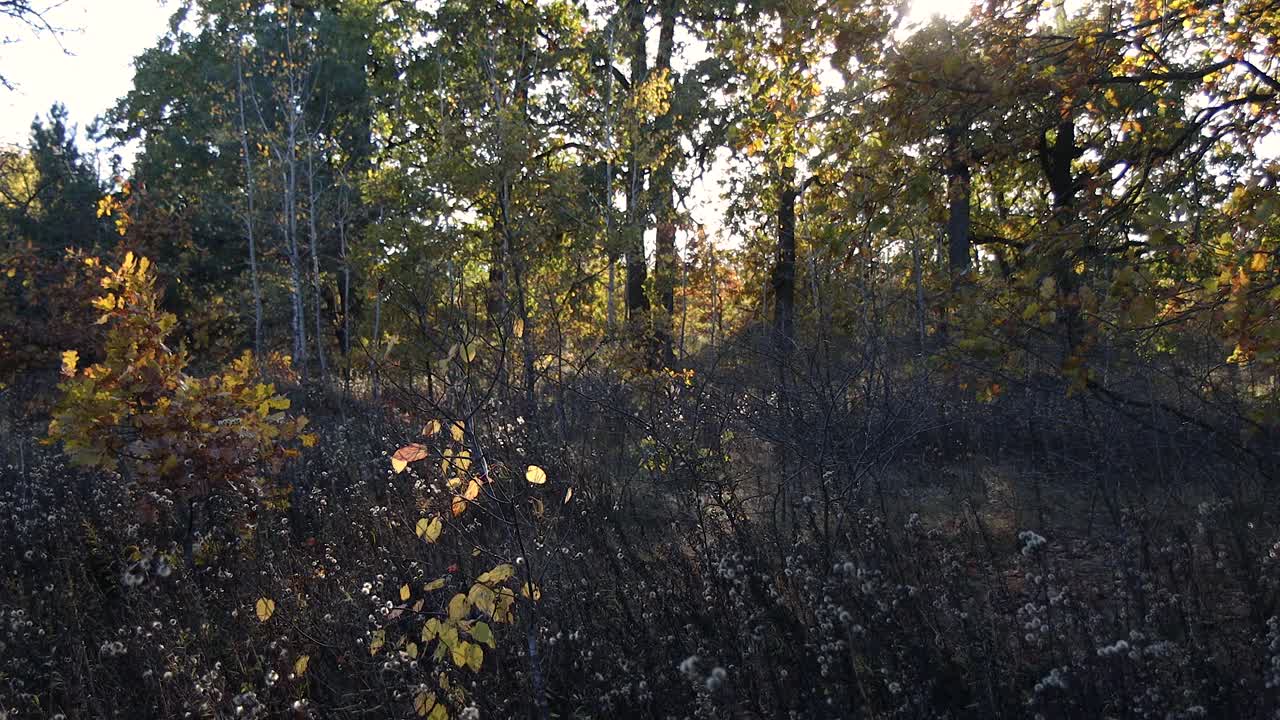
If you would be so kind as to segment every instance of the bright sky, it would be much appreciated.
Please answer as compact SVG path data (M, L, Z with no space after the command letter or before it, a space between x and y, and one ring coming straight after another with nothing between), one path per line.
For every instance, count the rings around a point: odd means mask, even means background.
M937 14L952 19L958 19L966 15L972 7L973 0L912 0L908 16L908 22L927 21Z
M68 107L71 121L83 129L131 88L133 76L132 59L152 45L165 30L170 12L161 0L66 0L46 14L50 24L68 30L58 38L45 34L38 37L6 27L0 29L0 35L18 35L19 42L0 46L0 72L17 87L11 92L0 87L0 144L26 144L33 117L45 115L53 103L62 102ZM56 5L59 0L35 0L36 7Z

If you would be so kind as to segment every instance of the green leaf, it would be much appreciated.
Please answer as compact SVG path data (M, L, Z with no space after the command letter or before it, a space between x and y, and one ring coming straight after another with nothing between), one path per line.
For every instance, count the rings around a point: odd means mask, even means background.
M477 622L473 627L470 634L473 639L480 643L487 645L491 648L495 647L495 640L490 627L486 622Z

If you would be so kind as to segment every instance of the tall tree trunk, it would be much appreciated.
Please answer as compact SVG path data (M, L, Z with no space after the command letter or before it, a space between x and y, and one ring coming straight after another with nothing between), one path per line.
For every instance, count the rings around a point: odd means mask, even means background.
M340 207L337 227L339 239L339 249L342 266L342 335L340 347L342 354L343 389L344 395L349 394L351 377L350 339L351 335L350 274L350 266L346 236L346 189L344 185L340 191L339 206Z
M926 340L925 299L922 274L923 270L922 254L918 240L913 231L911 244L913 268L913 279L915 295L915 309L919 348L919 352L923 355L927 349Z
M656 130L668 138L666 156L661 159L653 177L652 193L655 213L655 258L654 277L655 291L660 307L654 322L657 356L651 359L655 365L670 366L674 363L673 344L674 294L677 262L674 172L680 150L674 137L670 137L674 120L671 106L658 121ZM656 70L667 73L669 82L675 82L670 77L677 7L677 0L662 1Z
M317 215L318 196L315 186L315 178L313 136L307 138L308 226L308 236L311 259L311 281L314 304L313 304L316 356L319 363L321 383L325 381L328 375L328 367L324 347L325 335L321 303L320 260Z
M605 182L602 206L605 224L603 245L608 266L607 283L606 314L607 332L611 335L616 329L616 269L617 259L613 244L613 182L614 118L613 109L614 79L614 24L610 21L607 31L605 122L606 155L605 162Z
M247 126L245 117L244 86L241 49L237 48L236 66L237 72L237 95L241 146L245 175L245 188L247 203L247 210L245 216L245 225L248 244L249 263L254 310L254 321L253 338L255 357L262 358L262 332L263 322L262 299L257 262L257 253L254 223L255 208L254 184L252 168L252 155L249 148Z
M647 211L644 207L643 188L645 174L635 138L638 132L633 132L629 154L625 236L625 302L629 329L633 341L640 342L647 333L649 304L645 289L647 270L644 243ZM630 81L633 92L647 80L648 68L645 22L646 14L644 0L628 0L628 19L631 43Z
M373 351L370 355L370 379L372 400L376 403L380 398L380 392L381 388L380 377L382 339L381 334L381 317L383 294L383 280L380 276L375 282L375 300L373 324Z
M783 351L789 350L794 342L794 327L796 243L795 233L796 221L796 204L798 193L795 167L791 165L785 168L781 174L776 217L776 250L772 281L772 289L774 297L774 328L783 344Z
M960 151L953 146L947 172L949 206L947 228L949 271L954 280L966 274L971 270L970 242L971 214L971 175L969 166L960 156Z
M655 359L663 366L673 365L673 339L674 293L677 263L675 214L670 164L664 164L655 175L654 189L656 205L656 228L654 286L660 306L654 320L655 334L659 356Z
M1075 248L1070 243L1071 234L1065 229L1075 221L1074 211L1076 184L1072 164L1081 152L1076 143L1074 120L1069 117L1058 123L1053 141L1049 141L1047 132L1042 134L1039 140L1039 158L1042 171L1050 187L1053 203L1053 233L1058 235L1058 247L1055 255L1053 273L1060 306L1063 310L1064 356L1071 356L1080 337L1078 308L1068 299L1075 293L1078 284L1075 271Z
M297 224L298 215L297 192L298 160L297 153L298 131L300 120L298 101L301 88L295 69L296 65L293 54L292 19L291 13L286 19L288 30L286 40L287 94L283 100L286 119L286 146L281 154L285 220L286 242L290 271L294 359L301 369L303 380L307 379L309 368L306 331L303 271Z
M490 321L499 326L508 321L507 286L508 286L507 267L510 260L510 241L505 210L509 205L510 188L505 177L499 181L498 204L499 227L495 229L495 233L490 244L488 276L488 287L487 310Z
M617 282L616 273L617 259L610 254L606 256L608 266L607 275L607 300L606 304L607 314L606 318L607 330L611 334L615 331L617 326L616 319L616 284Z
M293 156L292 137L291 133L287 158L282 170L283 194L287 256L290 268L290 294L292 310L293 358L306 379L308 372L307 342L305 320L304 287L302 262L297 234L296 160Z

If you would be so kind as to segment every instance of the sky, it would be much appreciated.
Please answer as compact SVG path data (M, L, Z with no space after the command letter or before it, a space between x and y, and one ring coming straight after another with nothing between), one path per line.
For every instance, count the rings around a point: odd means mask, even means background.
M36 7L56 6L46 14L51 24L67 31L58 37L47 34L35 37L28 33L0 27L0 35L17 35L18 42L0 46L0 72L17 87L11 91L0 88L0 144L26 144L33 118L45 115L53 103L61 102L67 106L71 120L82 130L131 88L133 75L132 59L157 41L166 29L170 11L158 0L62 0L35 0Z

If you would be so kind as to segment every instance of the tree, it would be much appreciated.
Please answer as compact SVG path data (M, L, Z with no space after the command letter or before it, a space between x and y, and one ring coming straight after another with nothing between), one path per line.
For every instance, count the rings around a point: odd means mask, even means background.
M204 298L231 292L247 298L238 307L252 308L249 339L267 347L278 323L284 325L300 370L308 373L310 357L327 370L330 343L341 345L334 276L348 271L339 246L363 221L364 212L347 179L366 171L371 151L370 108L365 63L369 55L370 13L353 3L338 12L324 5L306 8L206 0L181 7L173 17L169 34L138 59L134 90L107 115L109 137L121 141L143 141L133 180L149 189L157 201L151 211L179 212L187 231L185 242L156 242L152 254L163 252L162 265L188 278L185 292ZM282 318L274 294L284 286L290 312ZM244 281L230 282L225 268L246 268ZM191 250L184 260L170 257L174 247ZM194 296L186 307L201 307Z
M34 121L32 128L30 155L38 181L37 189L24 204L26 213L15 221L20 233L47 254L58 257L68 248L93 251L103 246L109 236L103 222L98 219L97 204L102 192L96 169L89 159L82 155L77 146L74 126L69 125L67 111L63 105L53 105L46 122Z
M159 309L159 293L149 261L128 253L117 268L104 267L101 285L107 292L93 303L102 314L96 322L108 325L103 362L79 369L77 351L63 352L61 396L52 413L47 441L60 444L74 463L118 471L131 486L143 520L186 518L185 529L180 531L188 567L193 567L193 545L197 513L214 501L238 498L254 503L279 501L279 490L266 478L278 472L284 461L298 455L297 445L313 446L316 437L303 433L306 417L290 418L282 412L290 407L288 399L276 394L273 386L254 381L258 374L255 359L247 353L217 373L197 378L185 373L190 358L183 350L171 351L165 343L177 324L177 317Z

